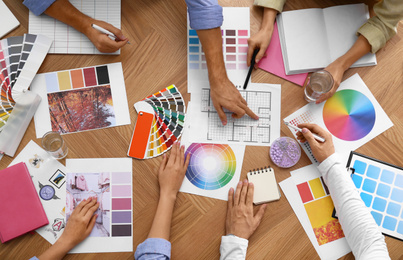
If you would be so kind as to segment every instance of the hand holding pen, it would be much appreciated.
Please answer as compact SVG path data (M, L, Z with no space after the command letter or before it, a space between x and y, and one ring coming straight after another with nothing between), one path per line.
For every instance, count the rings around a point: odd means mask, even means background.
M128 43L128 40L119 29L115 27L108 23L98 20L94 20L86 34L87 36L93 43L100 52L107 53L111 53L115 52L121 48Z

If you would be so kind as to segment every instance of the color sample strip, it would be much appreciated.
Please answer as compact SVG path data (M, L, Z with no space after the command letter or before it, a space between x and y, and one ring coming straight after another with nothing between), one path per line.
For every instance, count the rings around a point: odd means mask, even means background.
M298 184L297 187L298 190L303 203L305 203L313 200L313 197L311 191L307 182L303 182L305 183Z
M111 224L111 233L112 237L127 236L131 236L132 232L132 181L132 177L130 172L116 172L112 174L112 179L111 192L112 201Z
M132 193L132 189L131 185L115 185L117 186L112 186L112 197L130 197Z
M72 82L72 85L74 89L81 88L85 87L84 86L84 81L83 74L81 69L76 69L78 70L71 70L70 73L71 78Z
M132 212L130 211L115 211L113 212L112 213L112 223L131 223L132 219Z
M100 66L96 67L97 78L98 80L98 85L110 84L109 76L108 71L108 69L106 65L104 66Z
M85 86L86 85L88 87L97 85L96 75L95 72L95 68L93 67L88 68L83 69L84 71Z
M70 75L69 71L59 71L61 72L57 72L58 79L59 83L59 89L62 90L68 90L72 88L70 79Z
M112 175L113 184L126 184L131 183L131 173L129 172L113 172Z
M131 236L132 232L132 226L130 225L112 225L112 237L127 236Z
M131 198L112 198L112 210L130 210L132 207Z
M59 91L59 85L58 80L57 73L48 73L44 75L46 76L45 77L47 92L50 93Z

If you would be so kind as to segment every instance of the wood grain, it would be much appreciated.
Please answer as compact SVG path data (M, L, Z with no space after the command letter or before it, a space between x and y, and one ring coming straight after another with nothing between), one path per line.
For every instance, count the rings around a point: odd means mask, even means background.
M187 94L186 37L186 6L184 0L122 0L122 30L132 43L124 47L119 56L97 55L48 55L40 69L41 73L122 61L132 125L66 135L64 136L70 150L67 158L94 158L125 157L137 116L132 104L174 83L184 96L186 102L191 97ZM360 75L393 122L394 126L357 150L357 151L403 167L403 110L401 105L403 98L402 84L403 80L403 22L399 22L397 35L390 40L377 54L378 66L350 69L343 75L345 79L356 73ZM226 202L194 195L180 193L174 211L171 236L172 248L172 259L218 259L221 235L225 233ZM268 205L263 221L257 231L250 239L247 259L320 259L313 247L283 193L281 199ZM148 160L133 160L133 210L133 244L134 250L147 236L157 204L159 194L156 174L161 158ZM22 236L0 246L0 259L27 259L44 251L51 245L36 233ZM277 83L282 85L282 104L281 119L305 105L302 88L258 69L252 74L253 82ZM242 179L244 179L248 170L270 164L269 147L247 147L242 169ZM21 1L5 0L6 4L16 16L21 25L7 36L21 35L28 31L28 11ZM349 0L310 0L306 1L290 0L285 5L284 10L318 7L324 7L357 2ZM262 17L262 8L253 7L253 0L225 0L219 1L222 6L251 6L251 35L258 31ZM133 252L127 253L81 254L68 255L64 259L133 259ZM297 165L289 169L274 168L278 182L290 177L290 171L311 164L304 153ZM392 259L403 259L403 242L386 236L389 252ZM40 145L40 139L36 139L34 125L32 120L17 152L18 154L31 139ZM4 169L13 159L6 156L0 161L0 169ZM292 137L290 131L282 124L281 135ZM341 259L355 259L351 253ZM361 1L372 6L375 1Z

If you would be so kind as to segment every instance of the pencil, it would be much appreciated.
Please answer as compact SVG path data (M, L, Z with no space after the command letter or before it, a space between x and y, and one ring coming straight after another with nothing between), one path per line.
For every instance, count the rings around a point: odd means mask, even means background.
M259 51L259 49L255 49L253 54L250 67L244 84L243 89L246 89L251 75L253 69L255 64L255 60L257 55Z
M111 32L95 24L92 24L92 27L102 33L107 34L110 39L115 40L116 40L117 37ZM130 44L129 40L127 43Z
M288 122L285 122L286 125L290 127L299 132L302 132L302 129L293 125ZM321 142L325 142L325 138L322 137L317 135L318 134L312 133L315 139Z

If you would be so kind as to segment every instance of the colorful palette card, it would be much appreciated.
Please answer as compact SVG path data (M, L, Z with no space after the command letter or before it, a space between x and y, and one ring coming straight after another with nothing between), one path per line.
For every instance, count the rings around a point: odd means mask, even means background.
M32 91L42 97L42 101L35 115L35 126L37 138L41 138L47 131L56 131L63 134L130 124L130 119L123 73L121 62L97 66L46 73L37 75L34 80L31 87Z
M224 127L213 105L210 95L209 82L198 81L191 95L191 102L188 103L188 118L189 124L186 125L186 138L184 137L188 142L214 143L237 144L259 146L269 146L274 140L280 136L281 86L276 84L268 84L250 83L246 90L239 90L242 96L246 101L253 112L259 116L259 120L255 120L246 115L239 119L232 118L232 113L224 108L227 118L227 123Z
M328 131L333 135L333 142L336 150L346 162L350 151L358 148L392 126L392 122L377 101L358 74L355 74L340 84L337 92L330 99L320 104L309 103L283 120L295 126L301 123L313 123L317 124ZM318 163L313 156L308 143L307 142L300 145L313 163ZM296 131L289 127L290 131L296 136Z
M247 61L247 55L248 45L247 41L250 36L250 11L249 7L223 7L223 14L224 20L221 29L223 44L223 54L225 65L229 79L236 85L241 86L244 82L248 72ZM190 27L188 18L187 40L188 50L188 92L191 93L193 88L193 81L208 81L208 75L206 59L196 31L191 28Z
M55 19L44 14L37 16L30 11L29 14L29 33L44 35L54 40L54 42L50 49L49 53L74 54L105 54L103 53L99 52L93 44L85 35L71 27ZM80 0L70 0L71 4L84 14L95 19L107 22L120 29L121 25L121 0L94 0L90 1ZM119 50L112 54L120 54L120 50Z
M133 222L132 218L133 214L132 205L133 201L132 197L132 160L129 158L104 158L100 159L66 159L66 165L69 170L67 174L66 187L66 220L67 222L73 210L85 199L96 196L100 206L94 214L98 214L95 225L88 238L87 238L68 253L86 253L109 252L131 252L133 249Z
M359 193L361 198L370 211L376 222L384 234L403 240L403 168L380 161L351 151L347 166L354 169L354 173L351 177Z
M38 70L47 54L51 44L52 44L52 40L42 35L24 34L26 35L6 38L0 41L0 88L1 92L0 109L0 132L5 125L14 108L15 104L29 87Z
M303 86L309 73L304 73L292 75L286 75L281 47L278 30L277 23L275 23L269 46L265 52L266 56L261 59L258 64L259 68L273 74L278 76L286 80L301 86Z
M22 162L26 164L39 197L44 209L49 222L49 224L36 230L42 237L46 239L49 243L54 244L61 235L64 230L65 224L65 198L66 194L65 190L66 176L67 171L65 166L51 156L33 141L31 140L12 162L10 165L13 165Z
M351 251L339 222L337 219L332 217L334 206L327 187L324 182L316 166L313 164L291 172L291 177L279 183L287 199L302 225L305 231L318 254L321 259L338 259Z
M182 133L185 121L186 111L185 103L181 94L174 84L164 89L147 97L141 101L134 104L134 108L137 110L138 116L128 152L128 156L139 159L147 159L155 157L167 152L180 137Z
M187 146L185 156L190 156L190 162L183 182L180 191L222 200L228 200L228 191L232 186L235 190L239 181L242 168L243 159L245 150L245 146L239 145L217 144L197 143L185 144Z

